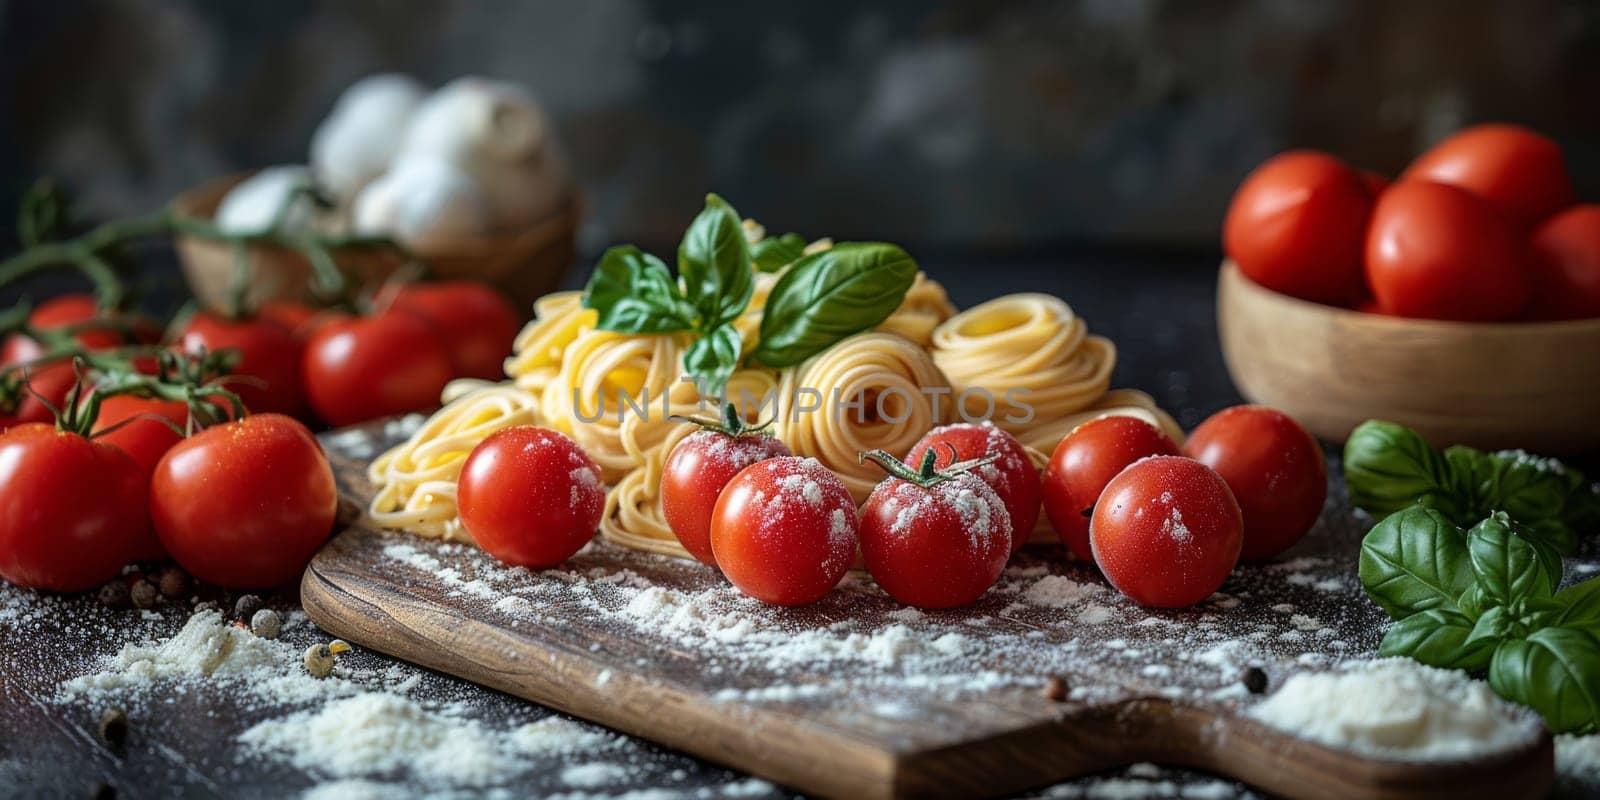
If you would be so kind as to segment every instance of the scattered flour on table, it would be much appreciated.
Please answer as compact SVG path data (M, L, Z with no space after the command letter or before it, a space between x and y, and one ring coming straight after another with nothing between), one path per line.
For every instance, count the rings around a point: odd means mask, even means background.
M1527 711L1496 697L1486 683L1470 679L1462 672L1430 668L1406 659L1395 658L1349 664L1335 672L1293 674L1274 694L1248 711L1254 719L1304 738L1385 759L1427 761L1470 758L1526 744L1542 728L1538 718Z
M1600 734L1585 736L1563 735L1555 737L1556 759L1556 768L1558 773L1564 776L1582 779L1593 779L1600 778Z

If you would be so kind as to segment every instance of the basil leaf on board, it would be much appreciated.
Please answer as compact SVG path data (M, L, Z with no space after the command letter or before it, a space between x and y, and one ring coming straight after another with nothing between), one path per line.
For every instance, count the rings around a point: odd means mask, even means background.
M602 256L584 290L583 306L600 312L596 328L623 333L667 333L693 329L695 310L681 296L665 263L631 245L610 247Z
M1513 615L1506 606L1496 606L1487 610L1477 619L1463 644L1479 645L1486 642L1494 646L1509 638L1519 638L1526 631L1516 631Z
M739 316L748 305L753 293L754 281L749 248L738 213L717 195L708 193L705 208L694 220L686 231L678 249L678 268L688 300L699 313L698 330L708 331Z
M1595 731L1600 717L1600 641L1586 631L1564 627L1551 627L1533 632L1525 639L1504 641L1494 653L1489 672L1489 684L1501 697L1533 708L1544 717L1547 727L1554 733L1590 733Z
M1376 516L1390 514L1416 504L1439 510L1453 521L1461 522L1468 511L1467 504L1451 482L1451 471L1444 457L1416 433L1397 424L1376 420L1370 420L1354 428L1346 442L1343 459L1347 487L1352 504Z
M907 253L895 245L883 243L843 243L803 258L782 275L769 296L763 312L760 341L754 356L767 366L782 367L794 365L849 336L878 325L898 308L914 281L918 267Z
M1479 670L1488 667L1498 641L1481 640L1474 642L1470 638L1475 630L1472 622L1460 613L1439 609L1433 609L1412 615L1393 624L1383 637L1379 650L1379 656L1405 656L1431 666L1450 669Z
M1360 550L1358 571L1361 582L1370 598L1394 619L1401 619L1415 613L1436 608L1459 612L1456 601L1475 581L1464 534L1437 510L1414 506L1388 516L1364 537Z
M1553 594L1561 571L1560 557L1553 549L1517 534L1505 512L1498 512L1472 528L1467 535L1467 544L1472 570L1486 599L1501 606L1523 598L1548 598Z
M728 380L739 364L742 346L742 335L732 324L723 324L693 342L683 355L683 367L688 375L701 379L700 390L704 395L721 395Z
M1600 637L1600 577L1570 586L1560 591L1553 598L1562 607L1555 624L1565 627L1580 628Z
M767 237L749 247L756 270L763 272L777 272L803 257L806 241L801 235L790 232L777 237Z

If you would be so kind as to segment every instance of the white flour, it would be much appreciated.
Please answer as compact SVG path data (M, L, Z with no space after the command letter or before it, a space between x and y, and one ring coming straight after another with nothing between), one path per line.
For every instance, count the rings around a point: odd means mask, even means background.
M1338 672L1302 673L1290 677L1277 692L1248 712L1257 720L1307 739L1386 759L1428 761L1468 758L1527 744L1542 727L1536 715L1496 697L1484 682L1471 680L1465 673L1427 667L1410 660L1396 658L1353 664Z

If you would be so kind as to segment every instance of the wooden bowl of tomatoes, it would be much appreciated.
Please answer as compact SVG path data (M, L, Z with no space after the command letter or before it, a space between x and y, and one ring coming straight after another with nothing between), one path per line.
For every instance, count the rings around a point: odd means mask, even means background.
M1222 232L1227 260L1219 277L1218 318L1224 354L1238 389L1251 400L1283 408L1326 439L1342 439L1358 422L1380 417L1415 428L1437 443L1569 453L1600 447L1600 204L1579 203L1559 144L1534 131L1514 125L1485 123L1458 131L1423 153L1392 181L1327 154L1305 150L1285 152L1266 161L1247 176L1232 200Z
M1411 427L1437 445L1466 444L1486 449L1524 448L1530 451L1569 454L1600 448L1600 319L1510 323L1476 323L1400 318L1300 300L1266 288L1248 278L1230 260L1221 267L1216 311L1223 354L1236 387L1249 400L1283 409L1324 439L1342 441L1355 426L1368 419L1384 419Z
M556 289L575 257L575 238L578 219L578 201L571 195L557 212L526 229L450 242L431 251L415 253L433 277L441 279L470 279L489 283L515 301L520 308L530 307L535 299ZM236 262L232 246L179 234L175 244L187 282L198 300L209 307L226 307L231 298ZM303 255L279 246L257 244L246 250L255 274L247 301L252 306L268 300L307 300L311 267ZM361 286L381 280L407 263L396 251L379 248L348 248L335 251L333 256L343 272ZM211 220L228 191L254 173L246 172L216 178L180 194L171 205L180 216Z

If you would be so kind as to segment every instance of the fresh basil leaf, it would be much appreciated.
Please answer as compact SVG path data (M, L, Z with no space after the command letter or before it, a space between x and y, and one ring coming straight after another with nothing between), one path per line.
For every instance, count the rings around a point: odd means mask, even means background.
M882 243L842 243L799 260L777 281L764 307L760 341L754 356L763 363L777 368L794 365L849 336L878 325L898 308L915 279L918 267L907 253L895 245Z
M1370 598L1395 620L1435 608L1457 611L1456 601L1475 581L1464 534L1438 511L1414 506L1388 516L1364 537L1360 550L1358 571L1360 579Z
M699 330L709 331L738 317L748 305L753 293L754 281L749 248L738 213L717 195L708 193L705 208L695 219L685 233L678 250L678 269L689 301L699 313Z
M1559 579L1560 557L1550 548L1516 533L1509 519L1502 511L1473 527L1467 534L1467 544L1472 570L1485 597L1496 604L1508 604L1515 600L1530 598L1547 598L1551 596Z
M1484 596L1482 588L1474 582L1459 597L1456 604L1459 610L1468 617L1477 620L1490 609L1494 607L1493 601Z
M806 244L805 238L796 233L787 233L777 237L768 237L750 246L751 254L756 269L761 272L777 272L803 257Z
M723 324L697 340L684 352L683 363L685 371L690 375L701 379L700 390L708 395L721 395L729 379L739 364L742 346L742 335L732 324Z
M1440 511L1453 521L1462 522L1468 505L1451 482L1451 471L1444 457L1417 434L1404 426L1377 420L1370 420L1356 427L1347 439L1343 459L1347 487L1352 504L1376 516L1383 516L1417 504Z
M597 325L599 329L624 333L665 333L692 330L696 311L680 295L665 264L658 259L630 245L611 247L603 254L584 291L583 306L599 312Z
M1488 667L1497 642L1480 640L1474 643L1470 638L1474 632L1474 624L1460 613L1439 609L1433 609L1412 615L1393 624L1386 633L1379 647L1379 656L1405 656L1431 666L1450 669L1478 670Z
M1577 546L1577 537L1572 528L1562 521L1551 519L1545 519L1529 522L1515 521L1513 526L1518 533L1531 540L1540 543L1559 556L1573 552Z
M1518 636L1524 636L1530 632L1553 626L1558 626L1560 617L1566 607L1552 598L1525 598L1514 602L1508 608L1519 630Z
M1586 631L1565 627L1551 627L1533 632L1526 639L1504 641L1496 651L1490 664L1489 684L1501 697L1533 708L1544 717L1547 727L1554 733L1590 733L1595 731L1600 717L1600 641Z
M1481 645L1486 643L1492 648L1508 638L1519 638L1524 631L1514 631L1515 621L1509 609L1503 606L1495 606L1484 612L1474 624L1464 644Z
M1553 597L1562 607L1555 624L1565 627L1581 628L1600 637L1600 577L1572 585L1560 591Z

